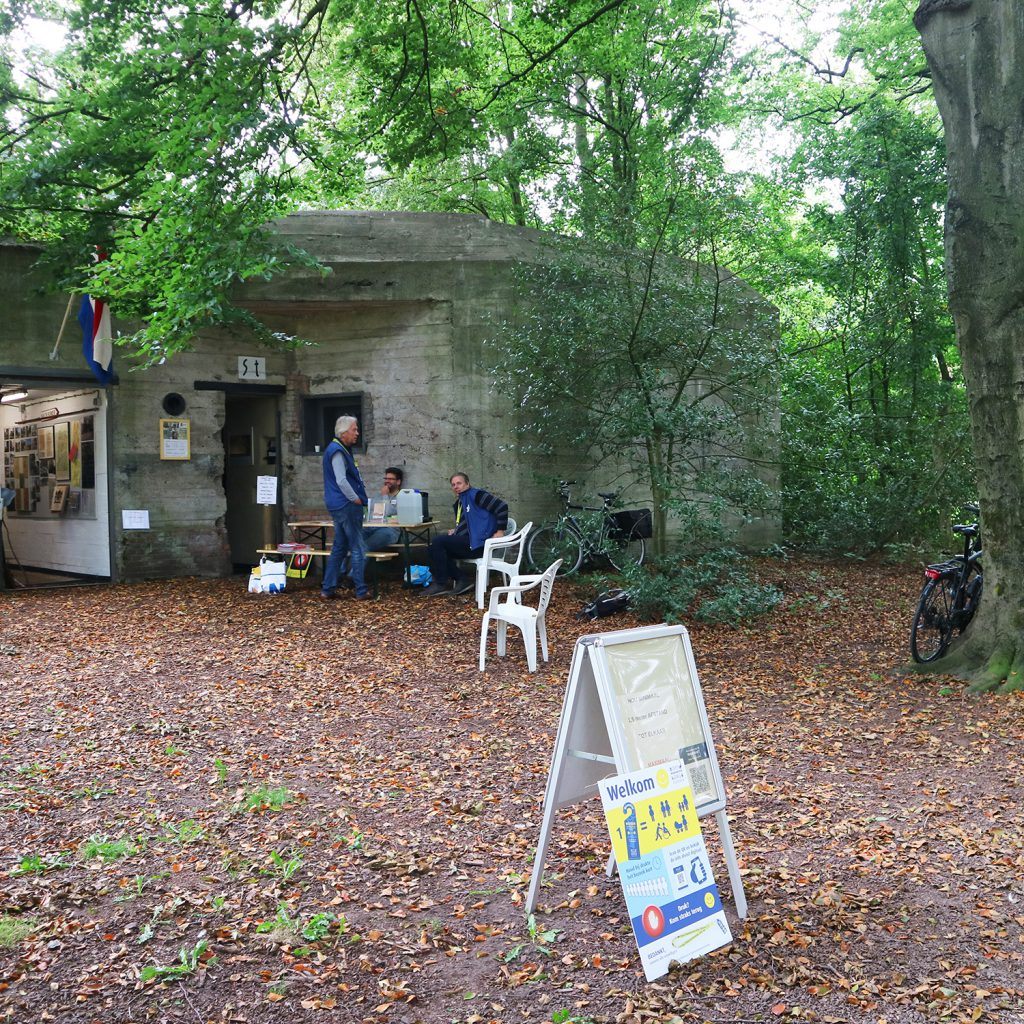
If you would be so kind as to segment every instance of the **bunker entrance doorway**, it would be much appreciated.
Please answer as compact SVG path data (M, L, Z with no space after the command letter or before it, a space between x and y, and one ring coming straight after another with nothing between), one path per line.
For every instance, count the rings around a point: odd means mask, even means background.
M279 400L276 396L236 395L227 394L225 398L224 453L224 486L226 498L226 526L233 572L246 572L259 561L258 548L276 546L281 536L280 449L280 419ZM257 504L258 477L276 477L278 482L276 505Z

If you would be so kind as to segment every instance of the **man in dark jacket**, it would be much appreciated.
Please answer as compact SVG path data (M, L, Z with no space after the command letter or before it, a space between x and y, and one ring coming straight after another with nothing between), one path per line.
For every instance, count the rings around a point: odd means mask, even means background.
M474 588L474 580L465 578L458 567L458 559L482 558L484 542L490 537L503 537L508 519L508 506L503 500L482 489L471 487L468 475L460 472L452 476L450 482L457 501L453 504L456 526L445 535L438 536L431 542L429 550L432 582L424 592L424 596L430 597L442 594L463 594Z
M325 503L334 523L334 537L331 551L325 567L321 596L326 599L335 598L341 566L346 555L350 555L350 577L355 587L356 599L367 600L370 596L364 577L366 550L362 524L367 494L351 449L359 437L359 427L355 418L341 415L335 423L335 436L325 450L322 459Z

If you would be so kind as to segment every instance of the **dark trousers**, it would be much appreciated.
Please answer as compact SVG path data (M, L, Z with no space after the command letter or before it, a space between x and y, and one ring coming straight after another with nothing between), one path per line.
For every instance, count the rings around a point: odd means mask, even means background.
M436 536L429 546L429 555L432 582L445 583L448 579L457 582L462 578L457 563L457 559L475 559L483 556L483 546L470 548L468 535L445 535Z

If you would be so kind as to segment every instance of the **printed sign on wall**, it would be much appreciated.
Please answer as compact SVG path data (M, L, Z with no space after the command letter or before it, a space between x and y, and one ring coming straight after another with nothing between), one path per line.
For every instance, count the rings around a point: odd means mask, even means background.
M664 976L673 961L686 962L728 943L732 938L716 885L698 817L694 793L683 761L677 760L659 766L600 781L599 786L623 890L647 981Z

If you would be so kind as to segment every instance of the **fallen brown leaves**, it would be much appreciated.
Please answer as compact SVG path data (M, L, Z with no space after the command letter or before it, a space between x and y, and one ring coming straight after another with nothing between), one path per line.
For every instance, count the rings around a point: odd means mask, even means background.
M596 805L561 812L534 928L521 912L573 639L586 630L571 617L579 604L561 584L549 619L554 661L532 676L514 640L507 660L476 672L479 614L471 604L443 599L427 602L392 588L379 603L338 602L325 610L309 590L278 597L246 595L243 580L185 582L0 595L0 666L4 714L0 745L0 945L13 921L26 933L0 949L0 1020L91 1022L327 1020L379 1022L649 1021L1018 1022L1024 1015L1024 834L1021 823L1021 698L969 697L949 681L899 675L917 576L913 571L807 563L765 564L762 572L785 590L787 602L769 618L737 628L690 627L723 769L750 910L731 946L645 986L620 895L602 871L607 845Z

